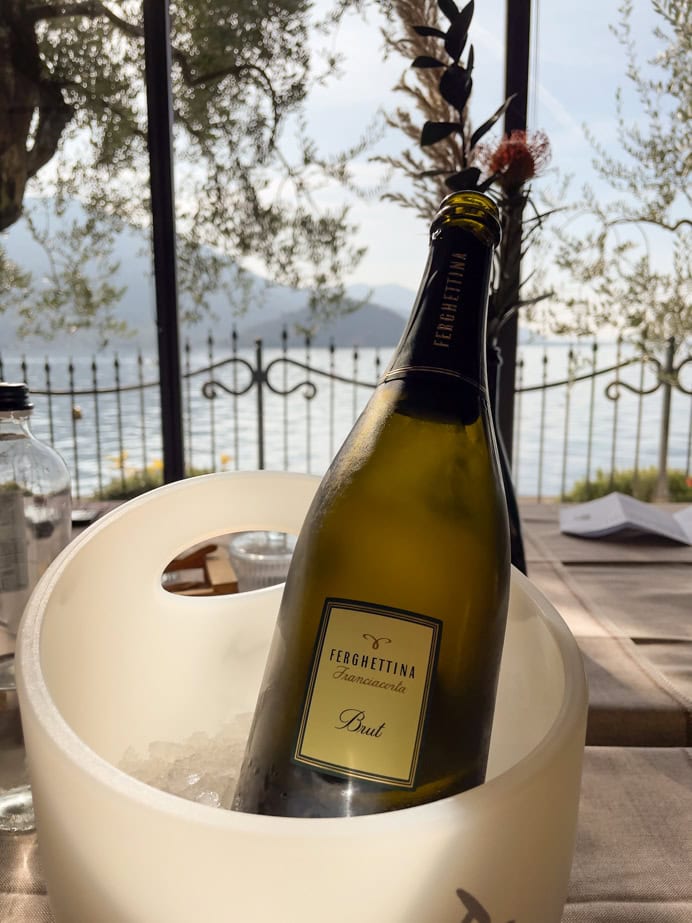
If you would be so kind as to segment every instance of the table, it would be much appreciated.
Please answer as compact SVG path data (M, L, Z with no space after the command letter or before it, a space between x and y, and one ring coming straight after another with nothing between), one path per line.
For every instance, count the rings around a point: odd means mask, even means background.
M692 547L652 537L622 540L616 538L592 540L560 534L557 503L523 504L521 510L525 536L527 566L530 578L556 606L581 648L589 681L590 697L587 745L622 746L689 746L692 742Z
M589 684L589 711L576 848L563 923L689 923L692 919L692 615L692 548L653 538L596 540L575 538L559 533L557 504L522 503L521 509L529 577L557 606L581 647Z
M578 539L559 534L557 504L521 503L529 577L553 601L574 634L583 653L590 686L590 703L576 851L562 923L689 923L692 919L692 568L692 548L648 540L631 541ZM5 923L49 923L52 919L41 875L36 835L0 836L0 919Z

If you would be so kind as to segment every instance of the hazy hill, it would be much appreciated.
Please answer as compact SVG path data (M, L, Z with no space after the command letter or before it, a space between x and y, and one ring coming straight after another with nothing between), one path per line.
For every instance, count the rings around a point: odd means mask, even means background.
M391 347L396 344L403 330L405 320L401 313L379 305L368 303L357 311L339 316L321 326L311 338L312 346L328 346L332 341L336 346ZM285 325L289 338L289 343L294 345L301 335L298 331L305 330L310 324L310 311L304 310L282 315L276 320L263 322L243 329L239 336L239 345L251 345L257 338L261 338L264 344L271 347L281 346L281 331Z
M211 295L211 315L194 326L181 327L181 339L188 339L194 344L202 344L210 331L221 339L227 339L233 327L237 329L243 342L251 342L260 335L267 343L277 342L283 325L291 329L308 322L308 292L268 283L250 273L250 293L248 309L243 313L236 312L224 292ZM111 341L109 348L123 350L131 348L154 349L157 341L156 312L151 259L146 236L138 229L128 228L119 236L114 257L120 264L113 283L126 288L117 313L136 332L136 337ZM357 311L335 321L315 335L314 343L334 341L338 346L396 345L403 326L403 316L407 315L413 302L414 293L396 285L372 288L370 302ZM17 318L9 313L0 313L0 351L6 354L19 352L60 354L90 352L99 348L95 335L87 329L63 335L50 342L33 338L22 340L16 337ZM24 222L19 221L2 237L2 244L9 256L23 268L31 271L36 279L44 278L48 267L46 254L33 240ZM348 290L347 295L355 300L362 300L367 288L361 285ZM232 290L236 282L232 270L226 280ZM185 307L183 294L180 307Z

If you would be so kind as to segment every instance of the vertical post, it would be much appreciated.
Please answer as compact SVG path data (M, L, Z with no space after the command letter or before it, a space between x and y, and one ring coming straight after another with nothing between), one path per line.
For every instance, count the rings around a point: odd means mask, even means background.
M233 395L232 399L233 411L233 437L234 459L235 470L239 470L240 466L240 451L239 428L238 403L238 375L237 371L238 345L238 336L236 328L234 327L231 334L232 354L232 373Z
M114 377L116 412L116 424L118 444L118 462L120 473L120 480L121 488L125 488L125 472L126 452L124 444L123 429L123 418L121 393L120 370L120 365L117 353L114 359Z
M312 430L311 401L306 399L306 473L311 473L312 443ZM305 337L305 354L306 376L306 381L310 383L310 376L311 356L310 352L311 346L311 337L308 332Z
M334 456L334 434L335 412L335 380L334 375L336 374L335 363L335 345L332 339L329 348L329 366L330 370L329 387L329 459L331 460Z
M140 428L141 438L141 446L142 468L145 473L148 467L148 454L147 437L146 414L145 392L144 385L144 366L142 353L138 349L137 362L137 366L139 397Z
M75 411L75 372L73 360L70 358L68 366L68 377L70 401L70 415L73 453L74 467L74 476L73 480L74 488L74 496L78 501L81 497L79 472L80 468L79 463L78 437L77 430L77 415ZM24 379L26 382L26 374Z
M191 347L188 339L183 346L183 370L181 386L182 420L182 428L184 443L184 454L186 470L191 473L193 469L193 457L192 434L193 423L192 418L191 371Z
M540 504L542 501L542 492L546 421L548 362L547 348L544 347L542 362L542 377L541 394L540 413L539 436L538 477L537 488L537 499Z
M531 0L507 0L506 10L505 73L505 98L515 95L505 114L504 131L507 136L514 130L525 130L527 126L528 81L530 50L530 20ZM497 422L508 458L513 458L513 434L514 398L518 333L518 319L516 313L503 327L497 340L502 356L502 373L500 380ZM508 291L513 292L518 299L521 276L520 259L516 258L512 271L512 278L507 280ZM518 228L506 228L504 234L521 233L522 209L511 209L510 220L519 224Z
M264 420L263 395L264 379L265 375L263 367L262 350L262 342L260 338L255 341L256 353L255 383L257 388L257 430L258 452L258 469L264 470Z
M673 365L676 348L675 340L671 337L667 342L665 358L665 365L660 374L663 392L659 441L658 470L657 480L653 498L658 501L669 501L668 472L667 468L672 392L672 381L674 373Z
M522 407L524 364L524 359L520 357L517 364L518 374L518 388L515 392L516 402L514 417L515 426L514 431L513 456L511 464L513 481L516 486L517 494L519 490L521 447L522 415Z
M282 364L282 379L283 401L282 405L283 417L283 465L286 472L289 468L289 441L288 436L289 432L288 409L288 365L287 361L288 347L288 334L287 329L284 325L281 335L281 353L283 361Z
M564 499L566 492L566 483L569 442L571 396L573 386L574 370L574 351L570 346L567 359L567 379L565 399L565 410L563 434L562 466L561 475L560 500Z
M594 425L595 399L596 366L597 362L598 343L595 340L592 345L592 372L590 380L589 418L588 427L587 446L586 469L586 475L585 480L588 497L591 498L589 492L591 480L591 467Z
M641 441L643 410L644 387L645 365L644 351L642 347L640 356L639 369L639 378L636 427L635 440L635 449L633 467L633 496L637 497L638 493L639 479L639 468Z
M621 336L618 336L616 350L615 389L615 398L613 402L613 415L611 439L611 458L609 480L609 491L614 490L617 459L617 437L619 413L620 387L619 389L622 340Z
M690 403L690 410L688 428L686 459L686 465L685 470L686 478L689 478L692 468L692 397Z
M212 400L209 403L210 418L209 422L210 426L210 453L211 471L217 472L217 456L216 433L216 415L215 417L216 402ZM214 358L214 339L210 331L207 338L207 358L209 370L209 374L213 376Z
M55 438L51 380L51 367L47 356L44 363L45 386L47 398L49 425L50 441L51 446L55 448ZM4 380L1 365L0 367L0 380Z
M98 366L96 358L92 356L92 366L93 412L94 412L96 448L98 493L99 499L103 494L103 475L101 430L100 423L101 417L99 404L98 381Z
M171 74L170 24L168 0L143 0L143 14L145 57L152 222L160 379L160 390L164 483L184 478L184 465L177 295L175 229L172 157L172 126L173 118Z

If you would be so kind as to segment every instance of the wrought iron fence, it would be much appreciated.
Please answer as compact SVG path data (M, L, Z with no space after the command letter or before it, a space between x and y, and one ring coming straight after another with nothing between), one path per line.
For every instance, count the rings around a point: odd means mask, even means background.
M520 355L515 393L515 420L513 477L523 495L534 494L540 502L545 495L547 465L552 465L549 495L564 496L577 479L589 485L597 472L603 472L612 489L617 471L631 468L634 483L646 467L656 469L658 474L657 493L663 498L667 488L666 472L670 469L680 470L689 481L692 461L692 388L684 382L685 369L692 361L689 351L676 361L675 343L669 342L662 359L625 346L620 339L605 346L596 341L579 348L563 344L562 376L549 381L550 347L541 346L539 379L531 384L525 382L526 360ZM531 478L522 477L526 464L534 464ZM533 426L533 447L527 448L525 441ZM600 355L606 351L606 361L599 365Z
M690 353L675 365L671 349L662 360L648 358L618 343L556 344L521 347L516 391L513 475L520 496L548 497L564 495L576 480L591 481L598 470L634 469L668 464L690 476L692 445L692 389L683 380ZM252 348L240 348L235 333L223 344L210 337L202 350L185 345L183 359L183 409L187 472L266 467L322 473L352 425L380 376L381 356L377 349L314 348L309 339L291 346L284 331L279 348L269 349L259 341ZM103 496L111 491L124 492L136 481L154 484L161 469L160 402L157 359L138 353L77 359L22 357L14 360L0 357L0 378L26 380L35 399L34 430L61 451L71 469L76 497Z

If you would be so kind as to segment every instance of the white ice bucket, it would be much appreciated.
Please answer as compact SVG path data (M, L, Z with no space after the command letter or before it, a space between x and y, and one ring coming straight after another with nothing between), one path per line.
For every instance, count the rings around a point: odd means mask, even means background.
M152 740L185 740L198 730L213 734L235 713L249 710L254 702L281 593L280 586L232 596L198 598L172 595L161 587L161 572L172 558L194 544L226 532L262 529L297 532L317 484L316 477L253 471L210 475L172 484L129 502L97 523L63 552L41 581L26 610L17 642L18 687L37 818L41 863L57 923L353 923L458 923L462 920L484 923L559 923L573 854L587 704L585 680L578 646L554 609L523 575L513 573L510 610L487 782L474 790L423 806L385 814L344 819L292 819L238 814L190 802L147 786L117 768L129 746L144 750ZM479 903L471 912L469 894Z

